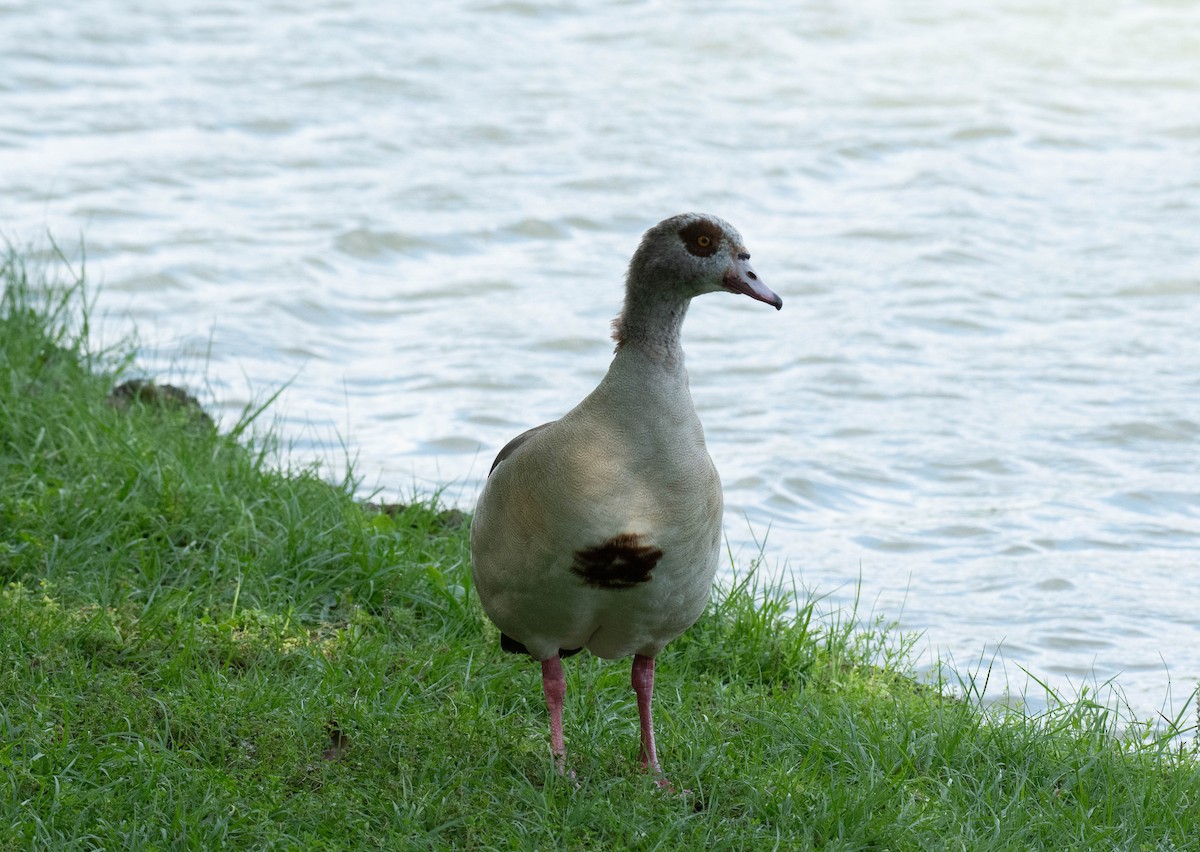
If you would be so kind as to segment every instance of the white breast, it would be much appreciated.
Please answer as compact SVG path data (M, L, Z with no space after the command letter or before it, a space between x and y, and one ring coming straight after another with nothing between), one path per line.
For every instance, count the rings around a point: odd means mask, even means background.
M682 365L667 372L641 362L635 353L625 359L619 354L602 384L571 412L535 435L495 468L479 501L471 531L475 583L489 618L541 660L562 650L584 647L601 657L618 657L636 653L652 656L697 620L706 603L719 556L722 504L719 478L705 447Z

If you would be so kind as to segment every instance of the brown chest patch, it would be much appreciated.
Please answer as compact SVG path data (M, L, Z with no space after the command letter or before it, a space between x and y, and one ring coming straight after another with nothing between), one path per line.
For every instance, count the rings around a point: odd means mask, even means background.
M641 544L641 535L625 533L612 537L599 545L576 551L571 570L582 579L585 585L607 589L626 589L651 580L651 572L664 554L660 548Z

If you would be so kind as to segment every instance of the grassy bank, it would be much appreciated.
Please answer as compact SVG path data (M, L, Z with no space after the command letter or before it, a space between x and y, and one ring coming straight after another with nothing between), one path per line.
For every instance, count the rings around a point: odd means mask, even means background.
M0 848L474 848L1185 849L1200 845L1200 765L1166 740L1121 741L1110 713L1090 702L1067 703L1037 717L986 718L976 705L913 685L888 636L844 621L818 624L806 605L744 583L720 593L701 622L661 655L655 707L664 768L686 795L667 795L636 769L637 731L628 662L605 663L582 654L568 661L567 746L578 787L553 773L537 666L502 652L470 589L467 532L462 516L427 503L380 512L356 503L349 484L328 485L312 469L290 467L247 417L218 431L190 406L148 387L111 391L136 374L128 351L91 354L81 284L64 269L31 282L21 257L9 253L0 276Z

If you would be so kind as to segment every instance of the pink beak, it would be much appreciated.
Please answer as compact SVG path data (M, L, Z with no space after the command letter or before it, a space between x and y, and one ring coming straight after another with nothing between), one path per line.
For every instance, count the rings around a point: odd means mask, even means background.
M778 310L782 308L782 301L781 297L765 286L749 262L750 254L741 251L730 266L723 279L723 285L730 291L746 295L756 300L772 305Z

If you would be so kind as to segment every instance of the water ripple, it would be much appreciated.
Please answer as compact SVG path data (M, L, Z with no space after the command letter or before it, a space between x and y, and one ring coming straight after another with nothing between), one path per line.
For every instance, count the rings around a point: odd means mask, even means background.
M82 235L105 317L137 324L149 370L209 377L215 412L228 418L281 385L280 421L296 451L340 460L340 440L355 448L364 480L407 496L415 480L469 509L494 451L517 431L560 415L603 375L627 257L648 224L682 209L713 209L743 230L762 276L786 298L783 312L716 294L695 302L685 330L692 389L727 490L727 533L737 553L770 530L767 553L836 605L862 599L963 663L995 653L1060 685L1083 675L1115 676L1138 709L1158 708L1165 663L1182 682L1200 681L1200 602L1190 577L1200 557L1200 363L1196 234L1200 233L1200 10L1192 4L1118 4L1097 14L1034 4L807 4L790 10L763 0L696 11L681 5L488 2L396 9L355 1L249 7L196 0L183 8L118 0L0 5L0 232L20 243L50 232L69 245Z

